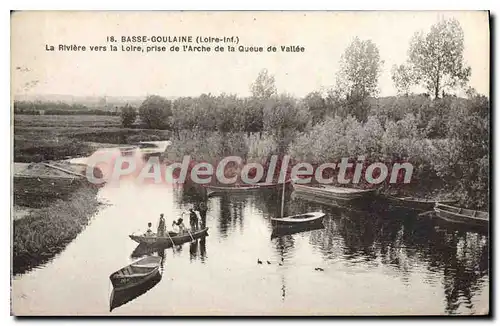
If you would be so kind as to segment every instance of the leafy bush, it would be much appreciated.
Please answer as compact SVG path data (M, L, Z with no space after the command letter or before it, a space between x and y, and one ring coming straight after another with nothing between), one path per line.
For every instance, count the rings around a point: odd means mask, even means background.
M148 128L155 129L165 129L168 125L170 116L172 115L172 103L165 98L155 95L151 95L146 98L141 105L139 109L139 114L142 121Z
M135 108L134 108L127 104L127 105L121 108L121 115L120 113L121 122L122 126L126 128L130 127L135 121L137 116L137 112L136 112Z
M486 98L478 96L470 100L451 97L429 102L424 96L410 96L403 101L408 101L407 110L396 111L395 105L399 100L394 98L384 103L378 102L378 107L372 108L377 114L369 116L365 124L350 116L343 118L337 116L333 118L329 117L306 132L301 133L289 146L288 152L295 160L318 164L328 162L337 162L343 157L354 159L361 155L369 162L379 161L391 164L398 162L410 162L413 166L412 182L408 185L381 185L389 189L398 187L400 191L424 196L438 192L452 193L466 207L485 209L488 205L489 175L489 104ZM434 116L430 114L433 110L437 112Z

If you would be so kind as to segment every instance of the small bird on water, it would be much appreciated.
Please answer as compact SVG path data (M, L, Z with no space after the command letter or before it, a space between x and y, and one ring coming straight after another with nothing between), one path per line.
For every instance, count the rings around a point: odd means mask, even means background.
M317 271L323 271L325 270L319 267L318 267L314 269Z
M267 261L267 264L271 264L271 262Z
M262 262L259 258L257 261L258 264L262 264Z

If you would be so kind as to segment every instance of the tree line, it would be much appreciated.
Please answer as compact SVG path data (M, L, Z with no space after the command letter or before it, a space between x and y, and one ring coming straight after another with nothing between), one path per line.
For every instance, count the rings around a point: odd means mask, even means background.
M15 114L34 115L42 115L40 114L49 115L97 115L116 116L120 115L120 111L112 111L101 109L91 109L87 106L83 104L77 103L70 104L62 102L38 101L14 101L13 105Z
M127 106L122 108L122 121L125 126L130 126L138 115L145 126L151 128L180 130L185 129L202 129L206 130L259 132L274 128L304 128L307 123L314 125L328 117L339 116L343 118L351 115L363 123L375 111L374 104L379 93L378 81L384 62L381 58L376 44L369 40L361 40L356 36L341 57L335 85L324 94L318 91L313 91L300 100L285 94L278 94L274 78L266 69L262 70L250 87L252 97L240 98L234 95L226 94L215 96L206 93L198 97L185 97L171 101L156 95L149 96L136 111ZM414 106L422 102L429 107L430 99L436 100L447 97L458 88L466 88L471 72L470 67L465 64L463 59L464 37L460 24L456 19L440 20L431 27L428 33L416 32L409 44L407 60L399 65L394 65L391 70L392 80L399 95L407 97L412 94L411 90L416 87L427 91L423 94L423 98L414 103L414 98L400 103L402 107ZM469 87L467 93L471 99L476 95L475 90ZM389 111L387 107L378 107L384 112Z
M451 19L437 22L427 33L417 32L409 43L407 61L391 68L392 79L399 96L379 97L378 80L384 63L374 42L355 38L341 57L335 85L325 93L314 91L299 99L289 95L278 93L274 78L267 70L262 70L250 87L251 96L244 98L229 94L214 95L204 94L197 97L185 97L170 101L159 96L149 96L137 110L129 107L123 109L122 120L130 124L138 117L147 127L174 130L182 146L173 146L172 160L189 153L202 160L226 153L241 154L249 159L262 159L269 155L287 153L296 159L314 163L333 162L342 157L356 158L360 155L366 156L366 161L411 162L415 170L413 184L397 191L436 196L436 192L453 193L466 207L485 208L488 204L489 174L489 128L490 106L489 99L467 86L471 71L463 59L463 32L458 21ZM458 97L452 93L459 89L466 90L466 97ZM388 192L399 185L383 185ZM415 88L424 89L422 93L412 93ZM255 137L256 131L264 136Z

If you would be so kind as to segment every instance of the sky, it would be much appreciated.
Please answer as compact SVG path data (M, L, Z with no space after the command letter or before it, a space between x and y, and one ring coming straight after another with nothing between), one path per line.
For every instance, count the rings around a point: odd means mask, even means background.
M415 11L385 12L152 12L43 12L17 12L11 15L11 35L12 91L14 95L60 94L79 96L141 96L152 94L167 96L197 96L203 93L230 93L245 96L250 95L250 85L264 67L275 76L277 90L301 97L312 91L325 90L334 85L341 55L354 37L372 40L377 46L384 62L379 80L380 96L395 95L396 91L391 80L391 66L406 62L410 38L419 30L426 32L440 19L453 17L459 21L464 31L464 61L473 69L469 84L482 94L489 95L489 19L486 11L424 12ZM233 52L216 53L164 52L147 53L137 52L90 52L89 45L107 45L106 36L133 36L167 36L236 36L242 46L263 46L265 51L268 46L297 45L305 47L304 53L251 53ZM57 49L59 44L87 46L87 52L46 51L46 46L54 45ZM157 44L169 47L173 44ZM122 43L113 43L121 48Z

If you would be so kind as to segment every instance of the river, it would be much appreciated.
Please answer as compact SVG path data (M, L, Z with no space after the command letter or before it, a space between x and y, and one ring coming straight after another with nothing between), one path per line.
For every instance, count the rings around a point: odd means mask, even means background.
M128 180L116 185L107 185L99 190L99 199L106 203L84 231L61 252L47 263L24 274L14 276L12 283L12 305L14 314L71 315L331 315L423 314L427 315L487 313L489 308L489 260L487 235L449 228L432 219L402 214L381 215L312 203L287 192L285 215L317 210L325 212L324 228L272 238L271 217L280 214L280 194L272 192L237 195L214 196L208 199L207 225L209 229L207 238L153 253L163 257L160 281L156 280L146 292L111 310L110 303L112 288L109 278L110 274L144 255L129 237L132 232L143 232L150 221L155 228L160 212L165 214L167 226L200 199L194 188L174 188L164 185L140 185Z

